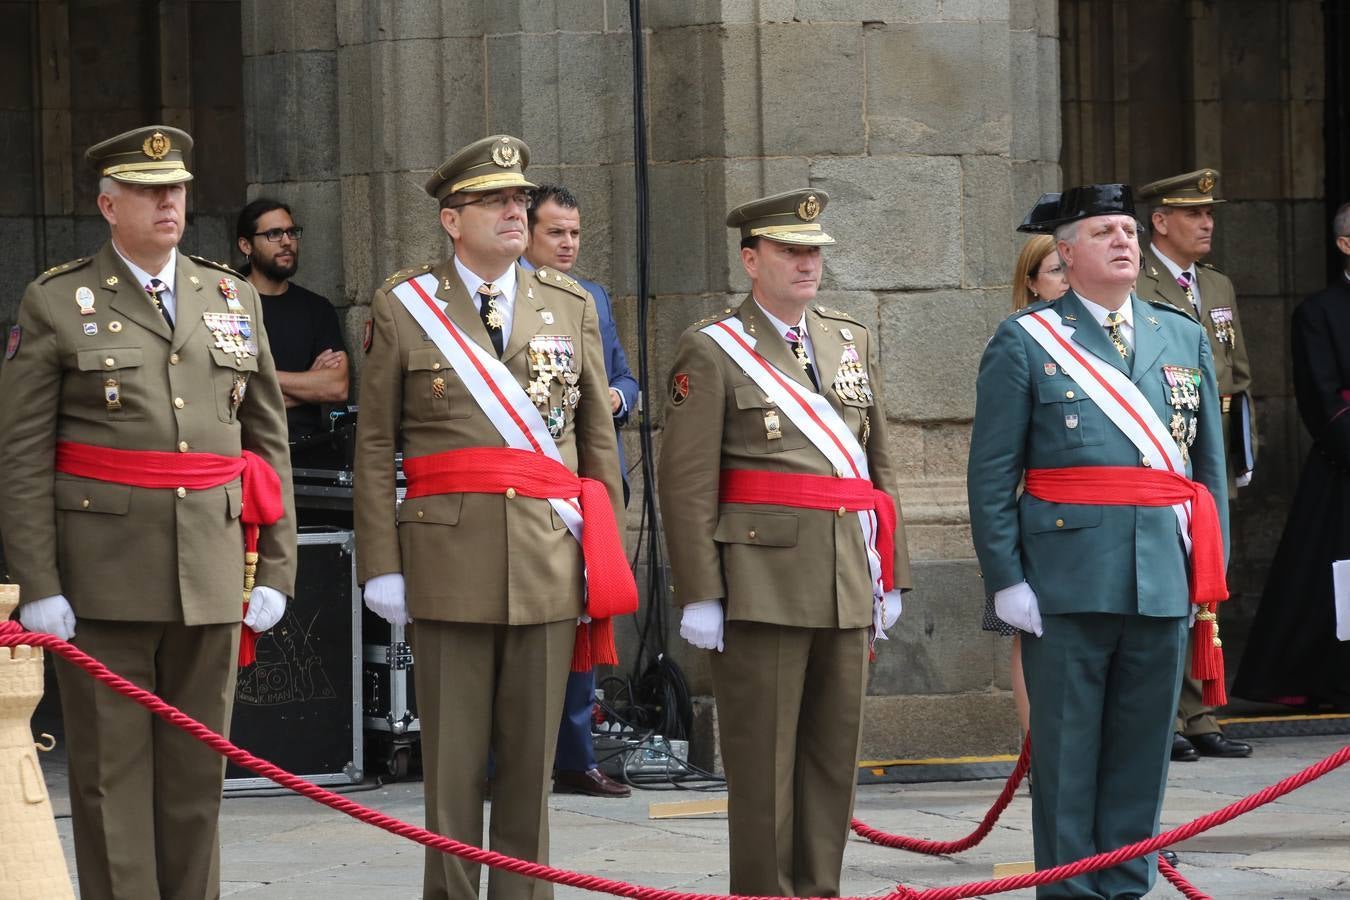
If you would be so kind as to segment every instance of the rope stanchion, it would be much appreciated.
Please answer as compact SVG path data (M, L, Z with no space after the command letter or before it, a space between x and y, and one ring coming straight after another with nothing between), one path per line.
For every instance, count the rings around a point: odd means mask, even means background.
M878 845L931 855L944 855L962 852L979 844L991 831L1013 798L1030 767L1030 740L1028 736L1024 741L1018 760L1002 791L977 828L970 834L960 839L945 841L936 841L890 834L877 830L855 818L851 822L852 830L860 836Z
M674 891L635 885L519 859L451 839L368 808L307 781L247 752L145 689L139 688L69 643L51 635L25 632L18 622L0 622L0 646L28 645L53 650L94 676L100 682L135 701L235 763L334 810L430 848L516 874L584 890L646 900L751 900L737 896ZM1350 744L1319 762L1263 790L1160 835L1103 854L1037 872L985 881L919 891L900 885L886 895L842 900L959 900L1042 885L1113 866L1207 831L1303 786L1350 761ZM946 844L974 846L992 827L1002 810L991 810L974 834L955 842L928 842L880 832L859 823L869 840L897 847L915 844L931 847L920 852L955 852L930 849ZM1009 800L1016 786L1011 777L1003 792ZM1026 747L1016 769L1025 777ZM1192 888L1187 897L1206 898ZM757 898L761 900L793 900L797 898Z

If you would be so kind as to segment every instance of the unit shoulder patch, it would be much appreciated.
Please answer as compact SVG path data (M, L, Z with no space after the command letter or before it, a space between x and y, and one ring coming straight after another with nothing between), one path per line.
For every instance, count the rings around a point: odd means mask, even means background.
M83 257L60 264L52 267L43 272L35 279L37 283L43 283L55 276L63 273L81 268L91 262L94 257Z
M576 280L565 274L546 266L536 267L534 271L536 279L545 284L563 289L582 299L588 296L587 292Z
M405 268L398 271L389 276L385 281L383 286L386 288L391 288L404 281L428 271L432 268L431 264L424 264L424 265Z
M227 264L199 256L188 254L188 258L202 265L236 276L241 279L245 279L245 276Z

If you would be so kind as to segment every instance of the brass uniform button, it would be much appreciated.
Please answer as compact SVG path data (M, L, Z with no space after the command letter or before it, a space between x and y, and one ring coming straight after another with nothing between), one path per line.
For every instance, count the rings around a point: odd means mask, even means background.
M91 500L88 498L84 498L81 503L82 508L86 509L90 508L91 504Z
M440 362L434 362L431 368L434 371L439 371L442 367Z
M842 518L847 512L846 508L841 506L836 512L837 517Z
M749 530L747 535L748 539L753 540L757 539L757 533L755 529Z
M420 519L424 518L425 512L419 509L416 513L416 518Z
M1141 462L1142 466L1146 468L1151 468L1152 466L1151 460L1147 457L1142 457Z
M186 441L180 441L177 446L178 446L178 451L182 453L186 453L190 447Z
M105 367L111 367L115 366L115 358L109 357L104 360Z
M517 493L515 489L509 486L505 493L506 499L513 499L516 497Z
M1065 523L1062 518L1058 518L1054 521L1057 528L1063 528Z
M1065 392L1065 397L1068 399L1073 399L1075 396L1075 391L1069 390Z
M183 409L185 405L185 401L180 397L175 397L173 401L174 407L178 409Z
M187 491L185 487L180 486L176 489L176 493L177 497L181 499L187 497Z
M169 360L170 365L177 365L180 361L180 356L176 353L172 353L169 357L168 362Z

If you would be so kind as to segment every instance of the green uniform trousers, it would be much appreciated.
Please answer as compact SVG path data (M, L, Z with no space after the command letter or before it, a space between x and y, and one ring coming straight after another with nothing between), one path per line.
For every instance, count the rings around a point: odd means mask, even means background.
M1183 668L1187 619L1092 613L1043 615L1043 637L1023 635L1023 663L1031 707L1033 827L1036 867L1045 869L1118 848L1157 834L1168 770L1175 703ZM1092 898L1096 900L1124 900L1145 895L1156 877L1156 853L1120 865L1038 888L1037 898Z
M54 656L69 755L70 794L80 896L85 900L207 900L220 897L218 819L226 760L217 753L133 701L114 692L77 667ZM228 736L236 682L240 624L188 626L179 623L109 621L80 618L73 644L134 684L152 692L211 729Z
M731 894L815 897L838 896L843 852L850 831L868 666L867 629L802 628L735 620L725 623L724 652L713 653L711 670L718 714L720 746L728 787Z
M577 620L570 619L539 625L502 625L419 620L410 627L423 757L426 825L429 830L475 846L483 846L484 792L490 749L495 763L488 849L535 862L548 862L548 799L558 727L573 648ZM480 865L429 848L425 855L423 900L473 900L479 896ZM492 868L488 875L488 900L552 900L553 884Z

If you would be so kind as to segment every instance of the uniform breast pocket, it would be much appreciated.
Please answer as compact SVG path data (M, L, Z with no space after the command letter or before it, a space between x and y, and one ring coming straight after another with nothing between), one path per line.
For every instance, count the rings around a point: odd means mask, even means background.
M213 347L210 351L212 362L212 390L216 398L220 422L231 424L236 422L240 406L244 403L251 378L258 371L258 360L256 356L248 355L237 356L232 352Z
M467 417L471 412L463 402L452 402L452 389L458 385L458 376L453 373L445 359L435 348L415 348L409 351L404 388L405 403L416 417L426 421L432 421Z
M803 433L791 423L781 409L756 386L752 384L737 386L734 390L734 397L738 411L736 427L743 433L746 451L753 454L766 454L804 448L808 443Z
M1103 414L1076 383L1069 379L1061 378L1040 382L1037 387L1037 396L1041 418L1053 448L1068 449L1101 444L1104 439Z
M128 421L145 419L147 412L142 377L143 354L141 348L106 348L79 351L77 355L77 366L82 374L81 380L89 396L88 402L103 404L108 419Z

